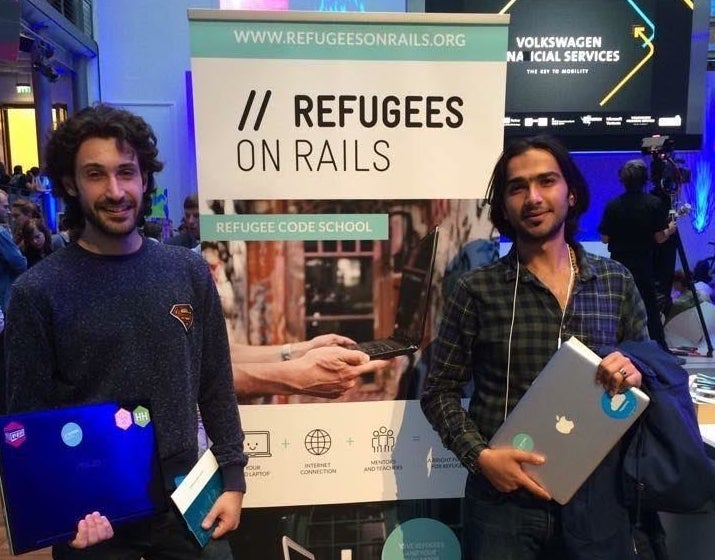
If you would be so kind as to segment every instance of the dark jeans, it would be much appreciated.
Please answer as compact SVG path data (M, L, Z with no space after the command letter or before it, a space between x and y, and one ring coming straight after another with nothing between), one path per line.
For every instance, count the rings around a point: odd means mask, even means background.
M81 550L75 550L66 545L54 545L52 552L54 560L138 560L142 557L146 560L229 560L233 559L228 540L211 540L203 550L199 546L178 513L173 508L167 513L158 515L148 519L115 527L115 534L112 539Z
M468 484L465 494L465 560L562 560L566 558L561 537L560 506L553 501L549 502L533 497L522 491L511 493L502 493L493 488L485 479L479 477L477 484Z

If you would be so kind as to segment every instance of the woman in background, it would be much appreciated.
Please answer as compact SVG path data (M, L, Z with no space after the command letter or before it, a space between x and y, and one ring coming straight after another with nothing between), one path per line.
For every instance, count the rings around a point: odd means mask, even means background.
M42 220L38 218L31 218L24 223L19 233L19 248L26 257L28 268L32 266L51 253L52 251L51 233Z

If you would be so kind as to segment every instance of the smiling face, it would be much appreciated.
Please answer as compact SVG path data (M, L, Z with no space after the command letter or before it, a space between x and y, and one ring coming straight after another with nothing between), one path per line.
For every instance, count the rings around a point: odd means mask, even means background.
M142 197L146 187L135 152L127 146L118 146L115 138L90 138L81 144L76 156L75 174L74 181L66 183L67 192L74 196L78 197L86 223L81 239L88 241L100 250L106 245L128 245L134 248L142 241L136 228L142 209Z
M507 184L504 196L503 209L506 220L514 228L517 240L528 241L546 241L563 235L564 225L568 211L575 201L564 179L557 161L548 151L539 149L530 149L525 152L512 158L507 165Z

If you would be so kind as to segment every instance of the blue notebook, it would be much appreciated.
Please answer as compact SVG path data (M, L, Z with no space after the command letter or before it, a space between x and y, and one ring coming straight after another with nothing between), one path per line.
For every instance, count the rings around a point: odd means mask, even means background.
M98 511L109 519L115 527L123 523L143 518L167 509L167 502L163 486L151 412L146 405L121 406L114 403L103 403L0 416L4 439L0 445L0 478L10 552L20 554L74 538L78 521L91 512Z
M188 474L177 485L177 489L170 495L191 532L202 547L207 545L216 526L216 522L209 530L202 529L201 524L223 491L223 480L219 466L212 451L208 449Z

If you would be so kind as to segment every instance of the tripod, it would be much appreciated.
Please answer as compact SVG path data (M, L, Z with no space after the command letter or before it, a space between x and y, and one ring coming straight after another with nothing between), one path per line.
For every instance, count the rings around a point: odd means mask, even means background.
M690 180L690 170L680 166L672 154L673 141L667 136L657 136L643 139L642 152L652 155L651 168L651 180L655 188L652 192L661 199L666 206L670 208L670 215L673 220L680 216L689 212L689 205L685 205L678 210L677 195L682 185ZM701 305L694 284L693 278L679 232L676 230L673 235L675 242L677 253L680 259L685 277L685 281L691 292L704 337L708 348L707 357L713 357L713 346L702 311ZM672 281L667 287L668 292L664 295L668 296Z
M702 311L700 300L696 291L692 274L689 267L686 254L678 230L673 236L675 239L678 255L680 259L684 274L686 283L691 292L701 327L708 349L707 357L713 357L713 346Z

